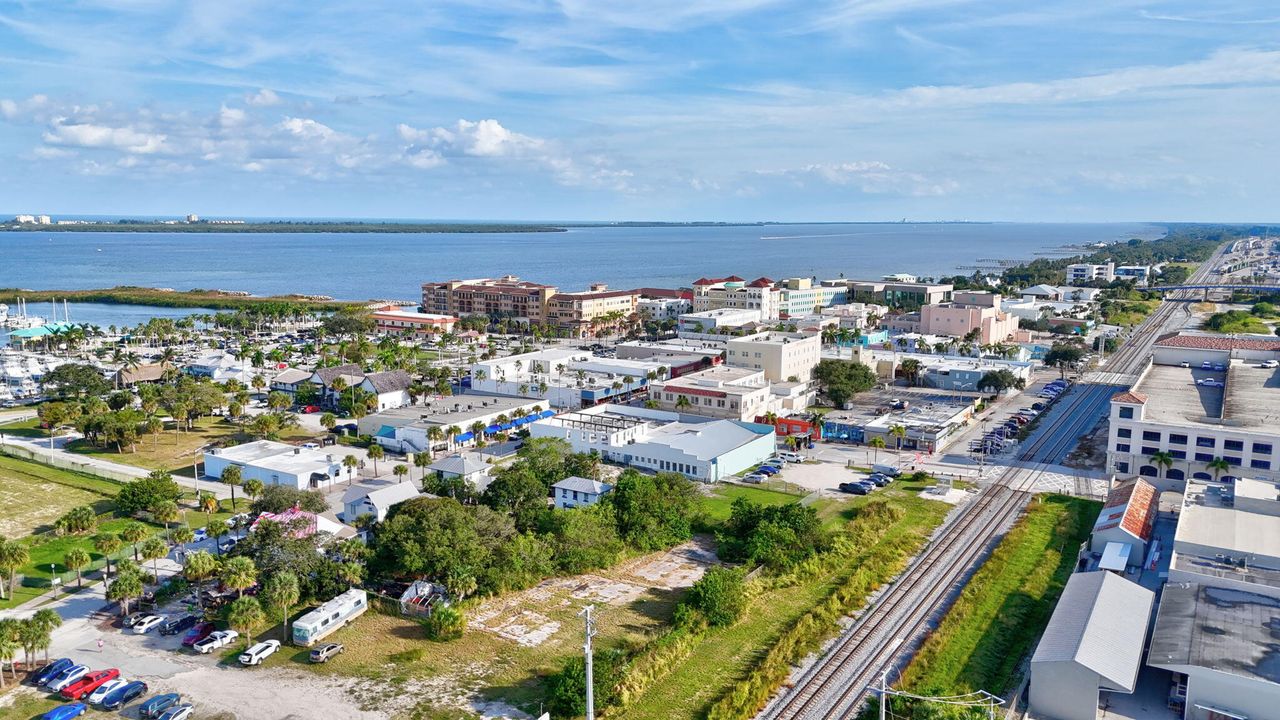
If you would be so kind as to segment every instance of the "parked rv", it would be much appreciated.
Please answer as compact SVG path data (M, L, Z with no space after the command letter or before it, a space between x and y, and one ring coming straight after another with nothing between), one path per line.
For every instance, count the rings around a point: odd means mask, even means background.
M313 645L333 632L347 624L367 610L367 594L363 589L353 588L328 601L295 621L293 625L293 640L295 644L306 647Z

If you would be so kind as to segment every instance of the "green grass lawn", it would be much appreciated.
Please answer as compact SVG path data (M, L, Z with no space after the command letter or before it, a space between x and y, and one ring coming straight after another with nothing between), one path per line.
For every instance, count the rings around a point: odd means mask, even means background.
M8 436L27 438L47 438L47 432L40 427L40 422L38 418L32 418L30 419L6 423L0 423L0 432Z
M11 682L6 671L5 688L0 691L0 717L15 720L34 720L39 718L46 712L67 702L46 692L26 686L17 686Z
M10 538L20 537L51 528L54 521L71 508L82 505L91 505L100 513L111 510L111 499L121 486L117 482L0 455L0 534Z
M859 548L857 557L829 564L828 568L792 583L767 583L739 622L730 627L709 630L694 650L669 673L614 716L628 720L656 718L681 720L706 717L708 710L754 672L767 654L806 614L830 601L833 594L852 576L865 569L869 558L900 557L903 561L918 548L951 508L947 504L922 498L917 494L928 482L900 481L872 495L819 501L814 507L831 527L845 527L857 516L858 509L875 499L886 499L903 510L902 517L869 547ZM838 631L834 621L818 629L824 638Z
M1242 333L1251 334L1272 334L1272 329L1258 317L1248 312L1240 310L1227 310L1229 311L1213 314L1203 322L1204 329L1219 333L1230 334Z
M725 484L714 486L709 494L703 497L702 505L710 521L718 523L727 520L730 516L733 502L740 497L755 503L768 506L783 505L797 502L804 496L765 488Z
M1100 508L1100 503L1056 494L1039 497L969 582L936 631L928 639L903 676L901 686L923 694L958 694L982 689L1002 696L1015 682L1018 665L1046 625L1062 589L1074 568L1077 548L1087 537Z

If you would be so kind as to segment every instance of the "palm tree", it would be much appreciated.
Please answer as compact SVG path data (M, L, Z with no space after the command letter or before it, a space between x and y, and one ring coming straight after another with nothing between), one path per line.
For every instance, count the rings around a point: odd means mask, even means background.
M187 556L183 568L183 573L187 580L196 587L198 602L202 608L202 593L199 592L201 583L211 577L217 572L218 562L216 558L205 551L200 550L194 552Z
M383 448L380 444L374 443L367 450L367 456L374 462L375 478L378 474L377 461L385 457L385 452Z
M348 454L343 458L342 463L343 467L347 470L348 476L348 486L350 487L354 470L358 467L359 463L358 459L353 455Z
M165 557L168 553L168 545L160 536L152 536L142 543L141 552L143 559L152 561L153 565L153 571L157 584L159 583L158 567L157 563L158 559Z
M142 522L134 521L125 526L121 532L121 536L125 542L130 543L133 547L134 561L138 562L138 543L147 536L147 528Z
M63 561L63 565L67 568L76 572L77 578L77 589L82 589L82 570L90 564L92 559L88 552L84 549L79 547L72 547L64 556Z
M244 591L254 585L257 581L257 569L250 557L242 556L238 556L227 559L222 565L221 579L224 586L229 589L238 591L239 596L243 596Z
M245 494L251 498L251 501L255 501L265 491L265 484L260 480L256 478L251 478L243 484Z
M448 450L451 452L456 441L456 437L462 433L462 428L456 425L452 425L445 429L445 434L448 439Z
M171 539L175 544L179 545L180 552L185 554L185 546L194 540L194 532L190 527L183 526L175 529L171 534Z
M94 537L92 541L95 550L103 556L106 563L105 569L108 578L111 574L111 555L119 551L123 544L119 535L112 533L102 533Z
M332 433L337 423L337 418L333 413L327 412L321 415L320 420L320 424L327 430Z
M434 455L433 449L435 444L445 439L445 432L441 427L434 425L429 427L426 433L428 441L427 455L429 461Z
M900 452L902 447L902 443L907 435L907 429L903 426L899 424L894 424L889 428L889 432L896 440L896 449Z
M878 450L885 448L886 444L883 437L877 436L870 439L867 444L873 449L873 463L875 463L878 458Z
M225 467L222 472L220 477L221 481L231 489L231 493L232 511L235 512L236 508L235 488L241 484L243 477L241 467L233 464Z
M9 541L0 536L0 569L8 575L8 597L12 598L16 584L16 570L26 564L29 560L29 553L26 545L17 541Z
M232 532L231 528L223 521L212 521L205 526L206 535L214 540L219 556L222 554L222 547L219 540Z
M294 573L287 571L282 571L274 574L265 581L260 596L265 603L267 607L280 613L282 620L283 641L288 643L289 635L289 610L300 600L300 590L298 577Z
M1220 474L1230 469L1230 465L1226 460L1221 457L1216 457L1205 465L1207 468L1214 471L1214 478L1215 482L1218 481Z
M415 466L420 469L420 481L425 482L425 475L427 467L431 464L432 459L429 453L415 453L413 462Z
M0 688L4 688L4 663L9 663L10 667L11 678L16 681L16 659L21 647L17 637L18 621L13 619L1 619L0 624Z
M240 596L229 606L227 618L230 625L244 636L247 646L252 643L251 631L263 622L265 617L261 604L257 598Z
M45 662L48 663L48 652L51 641L52 632L63 623L61 616L51 608L42 608L34 613L28 622L35 626L39 633L38 646L45 651Z
M176 521L180 515L180 511L176 503L172 501L163 501L156 504L152 511L152 516L155 521L163 523L167 532L169 529L169 524Z
M692 404L686 395L679 395L675 402L675 407L677 411L686 410L691 407Z
M1158 451L1149 456L1151 463L1162 469L1162 477L1174 463L1174 458L1169 452L1163 451Z
M393 475L398 478L398 483L403 481L404 476L409 473L409 467L404 464L398 464L393 467Z

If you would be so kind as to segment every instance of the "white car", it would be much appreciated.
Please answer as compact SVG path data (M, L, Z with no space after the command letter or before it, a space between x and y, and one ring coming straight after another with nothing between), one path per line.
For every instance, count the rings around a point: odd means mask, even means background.
M57 674L46 683L45 687L51 692L55 693L60 691L73 683L89 672L89 667L85 665L75 665Z
M202 654L207 654L216 649L224 647L234 641L238 636L238 632L233 630L228 630L224 631L216 631L193 645L193 649Z
M171 708L161 714L158 720L189 720L193 711L193 705L189 704L186 704Z
M1259 367L1264 368L1275 368L1280 367L1280 361L1274 360L1267 360L1262 362Z
M158 626L167 620L166 616L156 615L150 615L143 618L134 624L131 629L134 634L146 634L152 629Z
M90 694L86 701L92 705L99 705L113 691L130 682L126 679L121 677L109 681L101 686Z
M276 640L267 640L254 645L239 656L239 662L245 666L251 666L259 664L268 657L276 652L280 646L280 641Z
M777 456L788 462L797 463L803 462L806 459L804 455L793 452L778 452Z

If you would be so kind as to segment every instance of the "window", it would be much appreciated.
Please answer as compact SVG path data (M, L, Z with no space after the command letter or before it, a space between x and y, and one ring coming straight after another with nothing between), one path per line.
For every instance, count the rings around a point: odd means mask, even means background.
M1250 467L1256 469L1267 470L1271 470L1271 465L1270 461L1264 460L1259 460L1255 459L1250 461Z
M1145 456L1150 456L1155 454L1160 451L1158 447L1146 446L1142 446L1142 454Z
M1132 419L1134 416L1134 409L1131 407L1127 407L1123 406L1119 408L1119 417L1123 419Z
M1129 428L1119 428L1116 435L1120 438L1131 438L1132 434L1132 430Z
M1129 444L1125 444L1117 444L1116 449L1117 452L1124 452L1126 453L1130 451L1131 447Z
M1243 441L1239 440L1224 440L1224 449L1230 451L1243 451Z
M1215 438L1209 437L1196 437L1196 443L1197 447L1203 447L1212 448L1216 446Z
M1252 453L1257 454L1270 455L1273 451L1273 446L1269 443L1258 443L1256 442L1252 444Z
M1150 441L1159 442L1161 438L1161 433L1157 431L1144 431L1142 434L1142 439L1145 441Z
M1194 457L1195 461L1200 462L1209 462L1214 459L1214 455L1211 453L1203 453L1197 452Z
M1129 469L1129 464L1126 462L1119 462L1116 464L1117 472L1122 473L1128 473Z
M1224 456L1224 460L1231 466L1241 466L1242 462L1240 457L1232 456Z
M1187 436L1183 434L1170 434L1169 439L1169 444L1186 445L1188 440Z
M1186 459L1187 455L1185 451L1181 450L1170 450L1169 453L1173 458L1178 459Z

